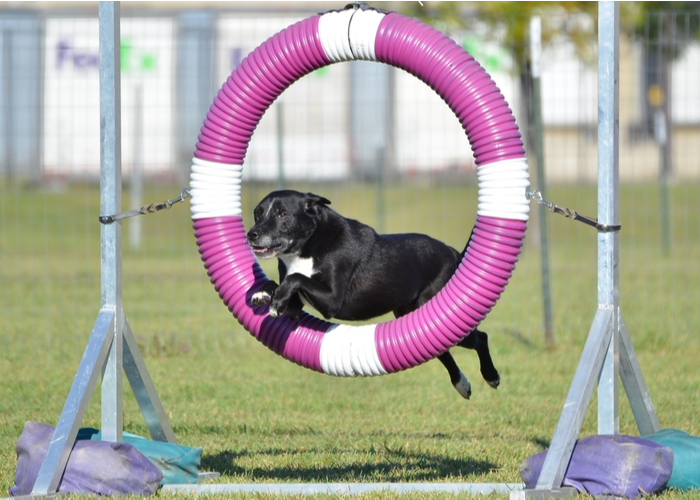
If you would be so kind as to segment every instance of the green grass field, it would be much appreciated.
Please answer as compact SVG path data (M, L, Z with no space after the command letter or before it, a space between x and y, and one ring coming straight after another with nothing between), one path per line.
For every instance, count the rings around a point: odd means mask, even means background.
M442 366L436 361L388 377L351 379L335 378L305 370L275 355L246 333L228 313L207 278L195 247L188 207L180 204L169 211L143 218L142 247L132 250L128 222L124 222L124 307L180 443L204 448L203 469L222 472L221 482L520 482L519 465L527 457L545 448L551 439L597 305L596 284L596 232L587 226L548 213L556 346L546 347L543 337L540 260L535 238L530 238L509 286L482 326L490 335L492 354L503 381L494 392L480 378L475 353L458 350L454 356L474 386L472 400L464 401L453 389ZM56 423L100 306L98 191L94 186L40 190L0 187L0 496L13 484L16 442L26 420ZM620 284L621 307L662 425L700 436L700 373L696 365L700 355L700 310L697 306L700 286L700 185L671 185L671 252L662 252L657 186L643 185L621 187ZM424 231L462 249L474 222L476 186L432 183L392 187L380 198L372 186L338 185L295 186L329 196L338 212L393 231ZM595 187L550 187L548 199L588 215L596 215ZM125 393L125 430L139 434L148 433L129 389ZM622 434L639 433L622 392L620 425ZM247 186L244 203L247 214L270 187ZM93 397L83 425L100 426L99 388ZM147 203L177 196L178 186L148 189ZM596 432L595 394L581 432L582 437ZM690 493L665 492L663 498L694 498ZM394 498L394 494L376 493L365 498ZM409 495L420 499L439 495ZM132 208L126 195L123 208ZM276 266L265 266L271 276Z

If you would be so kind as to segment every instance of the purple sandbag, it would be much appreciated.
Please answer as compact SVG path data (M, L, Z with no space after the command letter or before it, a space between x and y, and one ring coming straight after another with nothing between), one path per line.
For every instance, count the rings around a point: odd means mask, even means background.
M563 485L574 487L580 492L586 492L594 496L605 495L633 498L645 494L653 494L664 489L671 475L673 464L673 452L668 448L647 439L623 435L594 435L582 439L576 442L570 463L565 473ZM520 467L521 476L529 489L535 488L547 451L543 451L525 460Z
M132 494L139 495L151 495L155 493L163 477L162 472L131 444L82 440L76 441L68 460L64 474L58 487L58 492L69 493L104 495L108 496ZM27 495L31 493L54 432L54 426L35 422L27 422L17 444L17 467L15 477L15 485L8 491L11 496Z

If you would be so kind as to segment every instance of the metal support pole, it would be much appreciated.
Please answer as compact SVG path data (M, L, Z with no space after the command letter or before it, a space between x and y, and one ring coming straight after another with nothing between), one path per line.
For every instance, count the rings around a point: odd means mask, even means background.
M576 490L563 487L563 481L596 381L598 385L598 434L619 434L619 399L618 378L621 378L640 432L648 434L658 431L660 426L619 308L619 231L598 230L598 307L574 377L535 489L511 493L511 499L530 498L557 498L577 494ZM598 221L605 227L619 224L619 52L619 2L599 1L598 80Z
M99 2L100 29L99 34L100 55L99 59L100 89L100 162L101 166L100 185L100 214L121 213L121 97L120 74L120 32L119 3ZM103 372L102 391L102 435L104 441L119 441L122 437L123 414L122 399L123 333L125 320L122 303L122 222L101 226L101 309L111 311L115 316L112 346Z
M599 6L598 59L598 220L601 224L614 225L619 224L619 88L619 3L601 2ZM598 434L619 434L619 428L619 293L619 231L604 232L598 231L598 308L611 309L612 337L599 378L598 391Z
M530 50L532 85L532 101L534 133L534 141L538 190L546 200L546 183L544 171L543 123L542 119L540 66L541 56L541 20L539 16L533 16L530 21ZM550 281L549 248L547 209L544 205L537 204L540 239L540 252L542 283L544 321L544 333L545 343L552 347L555 343L553 324L551 286Z
M278 99L276 105L277 117L276 115L277 144L277 157L278 161L277 182L277 189L280 190L284 189L285 185L284 134L284 105L282 99Z
M76 374L30 496L47 496L57 492L79 428L100 374L102 373L101 424L103 441L121 441L123 428L122 383L122 369L126 374L152 437L157 440L177 442L125 316L122 303L122 222L117 221L112 224L101 224L101 307ZM121 159L119 2L101 1L99 5L100 77L100 147L101 151L100 208L102 214L121 213Z

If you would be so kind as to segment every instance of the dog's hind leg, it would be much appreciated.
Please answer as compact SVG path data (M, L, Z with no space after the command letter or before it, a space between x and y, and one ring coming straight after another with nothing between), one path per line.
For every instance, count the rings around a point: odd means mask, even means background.
M480 370L483 377L488 384L494 389L498 387L500 383L500 376L493 363L488 345L488 334L476 329L456 345L476 351L480 362Z
M446 352L436 357L447 370L452 384L456 391L466 399L470 399L471 395L471 385L466 376L461 371L455 361L450 352L446 350ZM394 315L398 318L410 312L413 308L404 310L400 309L394 311Z
M448 372L453 387L466 399L470 399L471 393L471 385L465 375L460 370L451 354L447 351L436 358L444 365Z
M472 392L471 385L466 376L462 373L450 352L447 351L436 357L446 369L450 378L451 383L460 395L466 399L470 399ZM400 308L393 311L397 318L405 315L421 306L433 297L446 282L449 277L445 277L445 281L441 282L437 280L435 289L431 290L426 290L415 302L407 307ZM487 347L487 356L488 354L488 345Z

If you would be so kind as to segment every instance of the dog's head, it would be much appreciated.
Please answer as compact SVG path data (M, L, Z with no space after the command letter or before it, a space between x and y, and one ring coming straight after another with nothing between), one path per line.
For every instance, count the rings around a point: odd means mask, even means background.
M260 259L267 259L282 255L298 255L306 242L314 232L320 212L324 206L330 204L330 200L311 193L302 193L290 190L270 192L254 209L254 225L247 234L247 240L256 257Z

